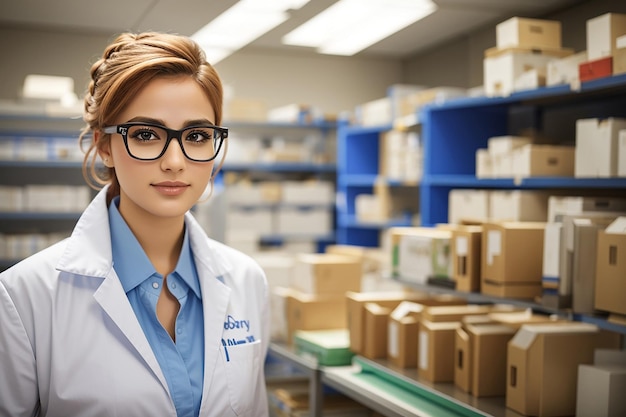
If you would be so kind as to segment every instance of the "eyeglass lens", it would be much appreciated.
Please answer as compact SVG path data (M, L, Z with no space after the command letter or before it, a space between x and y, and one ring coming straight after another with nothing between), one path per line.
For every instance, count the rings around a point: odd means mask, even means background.
M127 136L127 142L128 150L132 156L142 159L153 159L159 157L163 152L165 147L168 142L168 132L164 129L158 127L146 125L133 125L128 127ZM209 160L214 158L219 149L220 142L222 134L219 130L206 126L208 127L193 127L182 130L181 139L183 150L187 157L196 160Z

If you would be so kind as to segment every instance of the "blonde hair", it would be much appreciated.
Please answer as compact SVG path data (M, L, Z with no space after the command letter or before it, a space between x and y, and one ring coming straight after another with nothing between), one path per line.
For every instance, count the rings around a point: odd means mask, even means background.
M92 188L99 189L108 183L112 184L107 194L109 200L119 193L119 185L114 168L97 169L96 162L99 149L104 149L110 141L110 135L101 133L105 126L112 125L122 111L148 82L157 77L170 76L188 76L193 78L204 90L215 112L215 124L220 126L222 117L223 87L219 76L213 67L207 61L203 50L190 38L178 35L154 32L147 32L138 34L126 33L119 35L104 51L103 55L91 67L91 79L84 101L84 118L86 125L79 137L81 148L88 144L83 163L83 177ZM227 147L225 142L221 161L214 170L213 181L216 173L221 167ZM99 141L90 140L95 132L100 132Z

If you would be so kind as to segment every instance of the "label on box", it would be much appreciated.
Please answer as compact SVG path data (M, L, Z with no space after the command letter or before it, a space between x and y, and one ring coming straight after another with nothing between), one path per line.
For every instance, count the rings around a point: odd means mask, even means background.
M467 256L468 252L468 238L464 236L458 236L455 241L456 247L456 254L459 256Z
M494 257L501 255L501 232L497 230L489 230L487 234L487 264L492 266Z
M423 331L419 331L419 347L418 351L419 355L419 369L428 370L428 353L429 337L428 332Z

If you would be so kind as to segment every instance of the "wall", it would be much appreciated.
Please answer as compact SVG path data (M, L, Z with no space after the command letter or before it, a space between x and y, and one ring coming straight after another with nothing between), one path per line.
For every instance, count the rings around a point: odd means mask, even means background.
M216 68L226 84L232 88L236 96L261 99L267 102L268 106L275 107L293 103L317 105L323 112L336 114L346 110L351 111L357 104L385 96L387 87L392 84L401 82L403 66L400 60L354 58L329 56L307 53L287 55L249 50L238 53L217 64ZM42 30L30 30L0 27L0 56L4 57L0 63L0 99L13 100L19 98L19 91L27 74L41 74L74 77L76 94L82 97L89 81L89 71L92 63L98 59L112 36L57 32Z

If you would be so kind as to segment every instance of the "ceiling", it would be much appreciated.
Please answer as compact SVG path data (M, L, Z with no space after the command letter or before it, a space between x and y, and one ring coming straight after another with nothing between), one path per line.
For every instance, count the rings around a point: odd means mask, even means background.
M0 4L0 26L27 28L42 28L61 31L112 35L124 31L158 30L190 35L216 16L234 4L236 0L77 0L3 0ZM541 17L582 0L433 0L440 6L435 13L359 53L362 56L387 56L397 58L409 57L434 46L484 27L495 24L512 16ZM338 0L312 0L300 10L291 11L289 20L250 44L245 48L270 48L282 51L304 51L308 49L281 44L281 37Z

